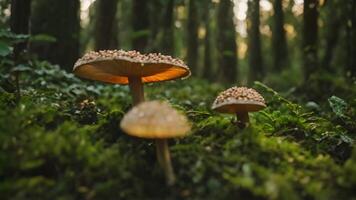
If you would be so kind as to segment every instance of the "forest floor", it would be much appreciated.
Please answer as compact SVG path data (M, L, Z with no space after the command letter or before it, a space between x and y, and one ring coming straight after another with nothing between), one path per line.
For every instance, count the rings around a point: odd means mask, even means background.
M119 123L123 116L131 107L131 98L127 86L111 85L79 80L71 74L45 62L32 61L30 71L24 69L20 77L22 99L17 103L13 85L2 82L0 89L0 196L5 199L201 199L356 199L356 151L354 150L356 134L356 89L346 86L342 98L332 95L317 102L306 101L306 95L299 93L279 93L264 84L256 82L253 87L264 96L268 107L262 111L251 114L251 126L243 131L231 123L233 116L220 114L212 111L210 107L218 93L224 90L223 86L192 78L185 80L174 81L145 85L147 99L168 100L173 106L188 116L193 128L189 136L169 141L177 183L172 187L166 186L163 173L156 161L154 142L128 136L120 130Z

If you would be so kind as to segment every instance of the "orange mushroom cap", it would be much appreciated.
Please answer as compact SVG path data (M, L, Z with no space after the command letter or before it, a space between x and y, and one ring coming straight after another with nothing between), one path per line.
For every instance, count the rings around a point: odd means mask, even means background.
M190 70L184 63L182 60L174 58L173 57L155 53L143 54L137 51L111 50L96 51L98 52L92 51L87 53L75 63L73 70L75 74L81 77L89 79L118 84L128 84L128 77L142 77L142 82L146 83L151 82L157 82L182 78L190 76Z

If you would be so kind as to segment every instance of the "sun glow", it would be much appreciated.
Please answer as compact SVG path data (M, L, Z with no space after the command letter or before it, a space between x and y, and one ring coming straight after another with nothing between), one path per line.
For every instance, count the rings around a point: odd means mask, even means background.
M239 34L240 36L245 37L247 36L246 23L245 21L247 17L248 5L248 0L234 0L234 10L235 20L236 30ZM267 0L260 0L260 3L261 11L268 11L272 10L272 4Z
M91 5L95 0L81 0L80 13L81 24L84 26L87 24L88 24L89 20L89 9Z

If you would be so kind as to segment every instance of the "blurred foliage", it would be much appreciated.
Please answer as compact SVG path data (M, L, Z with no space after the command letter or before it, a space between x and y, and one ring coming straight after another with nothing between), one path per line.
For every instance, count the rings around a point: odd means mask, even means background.
M10 10L10 0L4 0L0 1L0 27L2 27L8 25L9 21L8 23L9 20L7 19L9 18L8 14L4 11L8 10L6 11Z
M0 29L0 57L4 57L8 56L12 53L13 49L13 47L12 46L17 43L22 42L30 36L27 35L15 34L10 31L6 29Z
M220 85L197 79L181 80L145 85L147 99L159 99L168 101L188 116L193 126L192 134L186 138L169 140L178 184L171 188L165 185L163 174L155 159L154 141L135 138L125 135L119 127L119 123L124 114L131 106L131 98L127 86L109 85L91 81L83 81L64 71L59 66L43 61L30 59L21 64L22 97L20 102L16 102L15 94L8 87L13 83L2 81L0 95L0 195L2 199L238 199L356 199L356 151L354 147L356 125L355 92L351 87L347 91L350 98L330 97L324 101L316 102L305 102L293 93L282 94L259 82L255 82L254 87L265 97L268 107L262 111L251 115L251 127L242 131L235 127L231 122L231 116L219 114L211 111L210 107L216 95L224 88ZM6 56L2 58L1 76L5 77L12 71L2 66L12 66L10 57Z

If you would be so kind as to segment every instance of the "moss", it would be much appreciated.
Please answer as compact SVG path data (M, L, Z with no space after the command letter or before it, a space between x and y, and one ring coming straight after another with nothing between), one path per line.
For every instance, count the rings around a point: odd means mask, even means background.
M264 95L268 105L267 109L251 115L252 126L244 131L239 130L231 123L232 117L212 112L210 106L215 97L224 87L196 79L147 85L146 90L149 99L166 99L189 117L193 125L193 130L190 136L170 141L173 163L177 177L177 184L169 189L165 184L164 176L156 161L153 141L129 137L120 130L118 125L123 115L130 107L130 98L127 87L121 86L103 85L91 82L82 82L55 67L50 70L51 65L38 63L34 74L24 75L24 82L31 80L35 85L24 84L22 101L16 105L13 94L4 92L0 94L0 196L6 199L170 199L346 199L355 198L355 185L356 153L353 149L354 145L354 136L351 128L354 124L355 112L351 109L345 109L346 118L335 120L332 109L326 109L321 112L310 111L301 104L294 103L267 86L257 82L255 88ZM44 73L46 73L46 87L38 89ZM343 99L348 103L352 105L352 99Z

